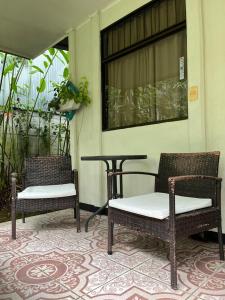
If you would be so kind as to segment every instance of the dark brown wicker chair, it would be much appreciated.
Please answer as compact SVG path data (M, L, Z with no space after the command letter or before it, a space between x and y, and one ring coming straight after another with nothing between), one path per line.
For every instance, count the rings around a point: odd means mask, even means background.
M45 157L31 157L25 159L24 168L24 172L22 177L23 189L21 193L17 193L16 186L16 173L12 173L12 198L11 209L12 231L12 238L16 240L16 212L21 212L23 217L23 222L25 222L25 213L32 212L62 210L60 209L74 208L74 216L77 222L77 231L80 231L79 193L78 178L78 174L77 170L71 170L71 158L68 156L47 156Z
M207 152L203 153L162 153L159 165L158 174L143 172L117 172L108 174L108 196L109 200L108 219L108 254L112 255L113 235L113 227L114 223L123 225L135 230L141 230L146 232L169 243L169 254L171 266L171 285L173 289L177 289L176 241L177 238L187 236L205 231L214 228L218 227L218 235L220 259L224 261L221 221L221 178L218 177L219 152ZM155 192L150 194L120 199L112 199L112 177L117 175L138 174L155 176Z

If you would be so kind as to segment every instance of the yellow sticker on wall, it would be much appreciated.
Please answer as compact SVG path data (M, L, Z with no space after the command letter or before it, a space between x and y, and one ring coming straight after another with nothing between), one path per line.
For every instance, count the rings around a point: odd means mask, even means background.
M194 101L198 100L198 86L193 86L189 88L189 101Z

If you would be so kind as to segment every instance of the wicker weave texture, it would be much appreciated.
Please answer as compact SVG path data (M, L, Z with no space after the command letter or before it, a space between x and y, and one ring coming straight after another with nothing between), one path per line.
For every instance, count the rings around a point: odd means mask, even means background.
M25 187L31 186L42 185L63 184L68 183L72 183L73 179L71 167L71 160L70 156L47 156L45 157L30 157L25 159L24 168L24 181Z
M159 176L156 182L155 190L158 192L167 193L169 192L168 187L168 177L191 175L195 175L218 176L219 152L204 152L202 153L162 153L160 157L159 167L158 172ZM193 180L189 182L179 182L176 186L176 194L184 196L195 197L203 197L214 198L215 194L215 182L208 180L200 181L202 180Z
M138 174L155 176L155 192L169 193L169 217L162 220L155 219L109 207L108 234L108 254L112 254L113 236L113 231L114 223L123 225L132 229L144 231L169 243L169 247L171 267L171 284L172 288L177 289L177 275L176 252L176 238L187 236L217 227L218 233L220 260L224 260L221 220L221 178L218 178L219 152L205 152L201 153L162 153L160 159L158 174L154 174L145 172L117 172L108 174L108 198L112 199L112 176L123 176L131 174ZM189 197L212 198L212 207L197 210L177 215L175 213L176 194Z
M74 195L70 197L60 198L54 198L34 199L21 199L17 200L17 204L16 206L17 212L32 212L45 211L58 210L70 208L74 208L76 207L76 203Z
M47 156L43 157L34 157L26 158L24 166L23 189L29 186L55 185L59 184L74 183L76 188L76 195L57 198L29 199L17 199L16 182L15 172L12 176L12 203L11 207L12 223L12 237L16 239L16 212L22 212L24 221L24 213L29 212L41 212L57 210L70 208L74 208L75 216L77 220L77 231L80 231L80 223L79 200L79 193L78 174L77 170L72 171L71 166L71 158L68 156Z

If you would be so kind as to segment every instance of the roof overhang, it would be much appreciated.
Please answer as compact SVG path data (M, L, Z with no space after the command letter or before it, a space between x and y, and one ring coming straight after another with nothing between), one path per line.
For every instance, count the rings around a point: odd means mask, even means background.
M27 58L33 58L39 55L49 48L56 44L68 35L68 33L71 29L75 28L96 11L105 7L113 2L115 0L37 0L0 0L0 51L6 52Z

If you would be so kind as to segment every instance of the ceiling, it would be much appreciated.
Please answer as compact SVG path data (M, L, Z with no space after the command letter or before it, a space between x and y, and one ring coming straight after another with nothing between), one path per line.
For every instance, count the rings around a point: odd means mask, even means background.
M2 51L28 58L33 58L41 54L47 49L62 40L72 28L75 28L84 21L89 15L93 14L96 10L101 9L112 3L115 0L0 0L0 51Z

